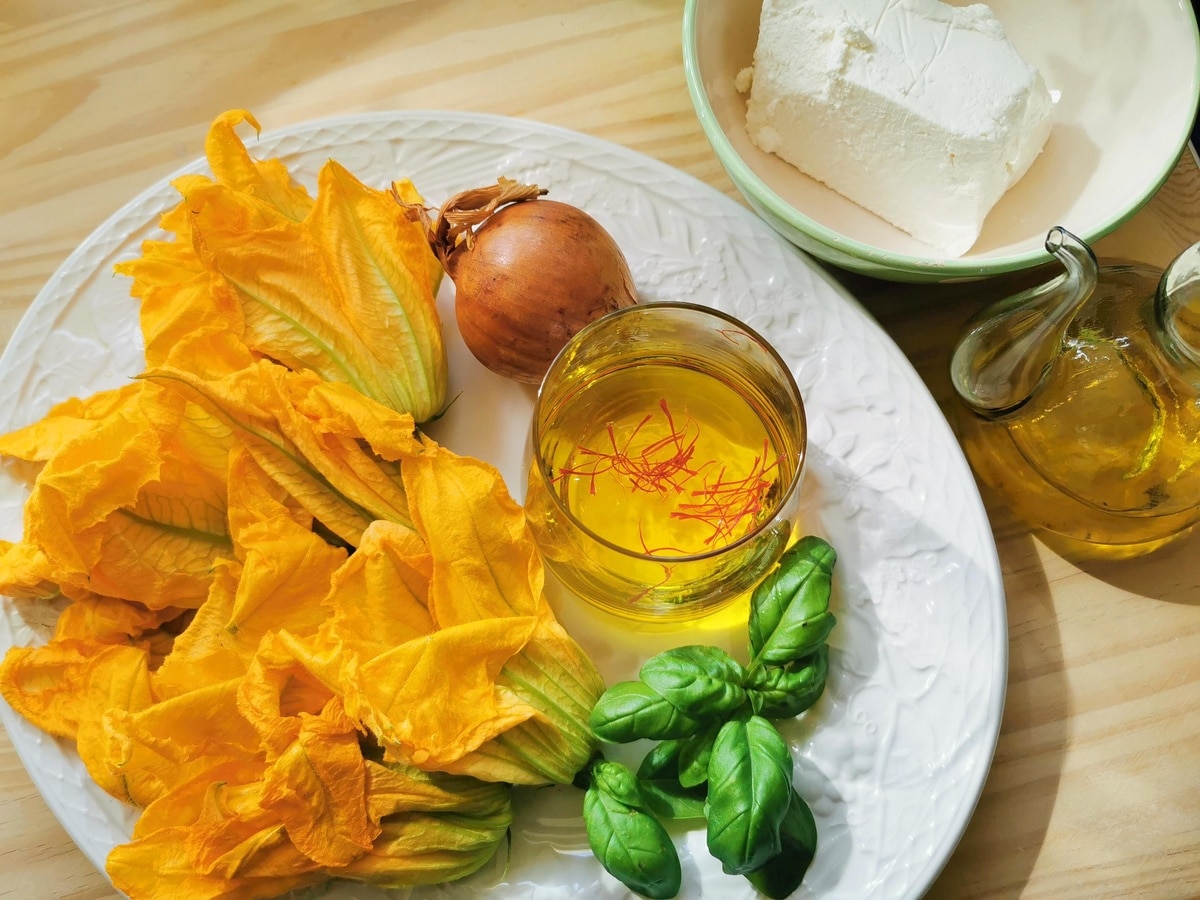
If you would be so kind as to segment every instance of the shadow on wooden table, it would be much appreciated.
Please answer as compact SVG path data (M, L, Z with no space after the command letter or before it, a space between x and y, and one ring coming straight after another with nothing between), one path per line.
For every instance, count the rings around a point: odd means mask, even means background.
M1131 594L1165 602L1193 604L1198 603L1195 589L1200 583L1200 568L1196 561L1200 556L1200 527L1190 535L1169 546L1142 558L1120 561L1071 560L1082 570L1094 577Z

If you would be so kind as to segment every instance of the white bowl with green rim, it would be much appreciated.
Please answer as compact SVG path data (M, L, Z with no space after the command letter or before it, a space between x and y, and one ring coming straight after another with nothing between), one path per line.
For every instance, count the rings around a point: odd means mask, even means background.
M727 173L751 207L789 241L835 266L890 280L928 282L982 277L1031 267L1050 261L1043 244L1049 228L1060 224L1090 243L1116 229L1147 202L1168 177L1186 146L1200 94L1200 38L1190 0L993 0L990 5L1021 55L1039 68L1056 101L1052 134L1029 172L993 208L975 245L962 257L947 258L750 142L745 129L746 98L733 86L738 72L753 63L762 0L686 0L683 24L683 51L688 88L702 127Z

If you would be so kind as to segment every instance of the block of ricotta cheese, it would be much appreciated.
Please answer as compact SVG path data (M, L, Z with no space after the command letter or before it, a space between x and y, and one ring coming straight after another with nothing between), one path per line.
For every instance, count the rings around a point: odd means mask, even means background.
M750 89L746 127L752 141L950 258L963 255L976 242L987 214L1005 191L1022 177L1042 149L1051 128L1052 99L1039 72L1020 57L991 10L982 3L958 8L933 0L764 0L753 70L739 76L739 89Z

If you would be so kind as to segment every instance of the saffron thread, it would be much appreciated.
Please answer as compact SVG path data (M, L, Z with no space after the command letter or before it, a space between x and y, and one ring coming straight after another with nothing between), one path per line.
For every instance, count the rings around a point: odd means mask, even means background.
M740 533L746 533L763 513L776 478L780 458L770 455L768 441L764 439L761 452L755 456L745 477L731 477L726 467L711 459L698 465L694 458L700 435L700 424L690 416L678 422L664 398L657 402L666 426L665 435L635 450L635 440L657 416L647 412L621 441L612 422L606 426L607 448L576 447L577 466L561 467L552 480L555 484L572 477L586 479L588 493L595 496L602 477L608 476L630 494L645 493L666 497L673 494L686 497L669 515L673 520L701 522L709 530L702 546L710 547L717 542L731 543ZM689 555L689 551L672 546L650 547L643 532L643 522L638 522L638 537L646 556Z

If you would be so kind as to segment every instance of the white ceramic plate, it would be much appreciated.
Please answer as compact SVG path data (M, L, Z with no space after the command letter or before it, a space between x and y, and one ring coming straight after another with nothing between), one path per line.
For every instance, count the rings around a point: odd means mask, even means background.
M422 112L357 116L296 127L248 143L257 157L278 156L312 189L318 167L331 156L377 187L410 175L431 203L504 174L549 187L553 197L580 205L597 217L624 247L644 299L689 299L730 311L764 334L790 363L807 402L810 452L804 497L804 528L828 537L840 552L835 584L836 627L828 689L818 706L784 729L796 759L796 785L816 814L821 842L817 858L797 896L904 898L923 894L953 850L979 797L998 734L1007 668L1007 633L1001 577L989 526L965 460L931 396L895 345L851 298L750 212L707 186L654 160L590 137L527 122L466 114ZM19 326L0 363L0 430L9 430L37 419L55 401L118 385L143 367L141 341L127 280L110 275L113 262L132 257L177 197L164 180L133 200L93 233L50 279ZM502 897L623 897L628 893L591 858L582 828L578 790L521 791L511 856L444 892ZM492 461L521 495L521 458L533 391L493 376L476 363L457 338L448 283L439 298L450 339L451 395L462 394L435 436L451 447ZM127 839L136 814L92 784L72 748L37 731L3 705L0 716L40 792L77 844L100 869L111 846ZM744 655L744 626L731 630L714 621L675 631L640 635L559 595L560 616L610 680L632 677L646 655L679 643L718 643ZM676 830L687 897L752 897L747 881L722 874L705 849L703 830ZM19 538L25 489L9 470L0 471L0 537ZM45 632L6 599L0 619L0 648L35 641ZM363 887L337 886L332 897L380 896Z

